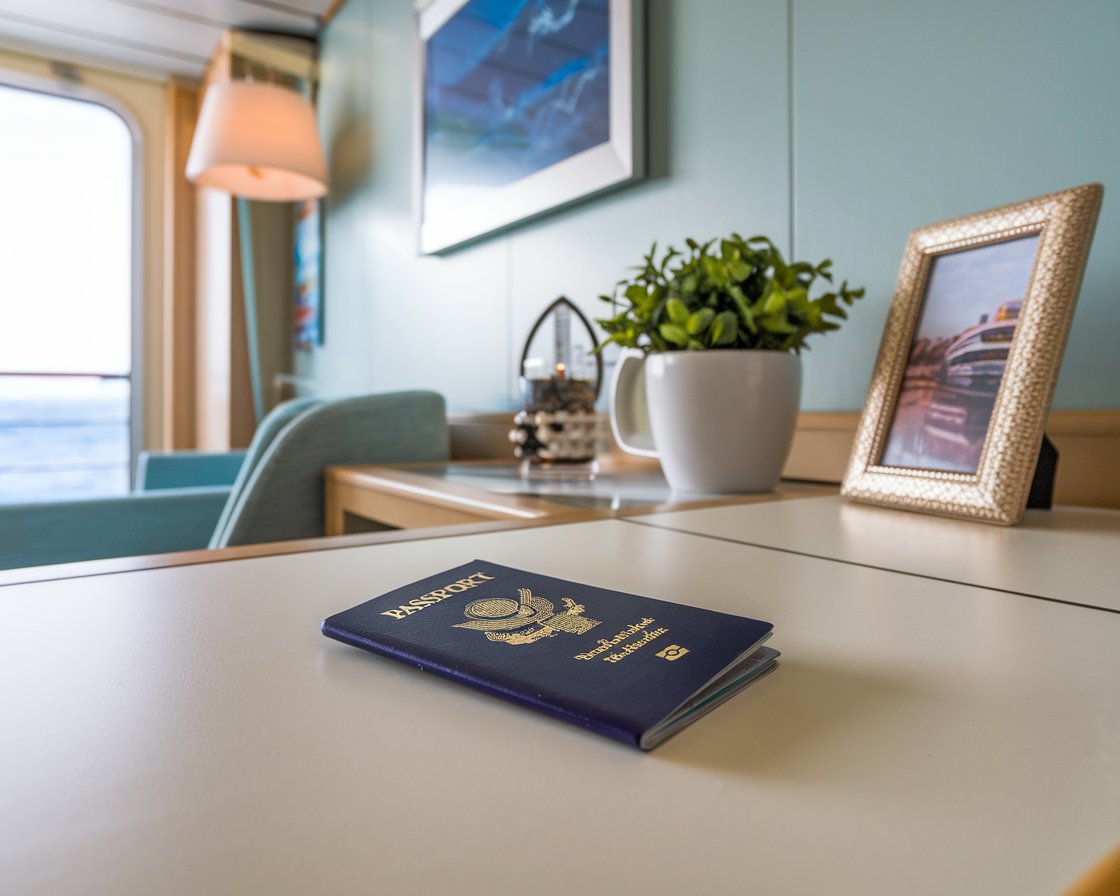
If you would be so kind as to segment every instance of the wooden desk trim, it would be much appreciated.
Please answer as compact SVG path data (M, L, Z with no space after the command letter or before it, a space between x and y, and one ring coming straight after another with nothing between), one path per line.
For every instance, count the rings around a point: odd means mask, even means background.
M604 515L602 511L587 511L528 495L493 493L452 482L443 481L413 470L413 465L394 467L378 465L328 467L325 472L325 527L327 536L344 534L346 530L345 514L355 512L370 519L389 520L394 525L409 529L500 520L527 521L546 519L563 519L575 515L585 518ZM480 467L504 465L508 462L473 462ZM423 464L414 467L418 471L444 465Z

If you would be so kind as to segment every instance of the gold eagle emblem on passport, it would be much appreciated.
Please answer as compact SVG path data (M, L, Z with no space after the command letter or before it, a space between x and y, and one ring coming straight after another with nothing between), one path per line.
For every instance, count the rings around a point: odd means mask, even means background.
M488 640L514 645L530 644L542 638L555 636L557 632L583 635L601 622L584 616L585 607L568 598L561 599L565 609L558 613L550 600L532 594L530 589L519 588L519 601L511 598L484 598L469 603L463 611L469 621L453 626L483 632Z

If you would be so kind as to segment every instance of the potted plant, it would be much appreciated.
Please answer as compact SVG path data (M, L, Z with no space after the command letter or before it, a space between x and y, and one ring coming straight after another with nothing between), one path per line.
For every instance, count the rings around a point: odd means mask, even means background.
M762 235L746 239L736 234L701 244L689 238L684 253L670 247L659 257L655 243L632 278L620 281L612 294L599 297L617 309L614 316L597 320L608 336L595 351L615 343L624 349L613 375L610 399L612 431L621 448L632 453L659 457L670 485L676 490L714 493L765 491L775 486L791 445L800 398L800 353L812 335L838 329L848 306L864 294L845 282L814 297L810 292L819 281L832 284L831 263L786 262L773 242Z

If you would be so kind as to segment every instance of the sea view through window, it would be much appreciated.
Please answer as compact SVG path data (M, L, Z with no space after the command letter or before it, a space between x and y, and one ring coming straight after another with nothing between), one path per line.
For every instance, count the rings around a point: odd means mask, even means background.
M131 405L133 135L117 113L94 102L0 85L0 193L5 199L0 219L0 258L4 274L0 292L0 502L6 503L122 494L129 489Z

